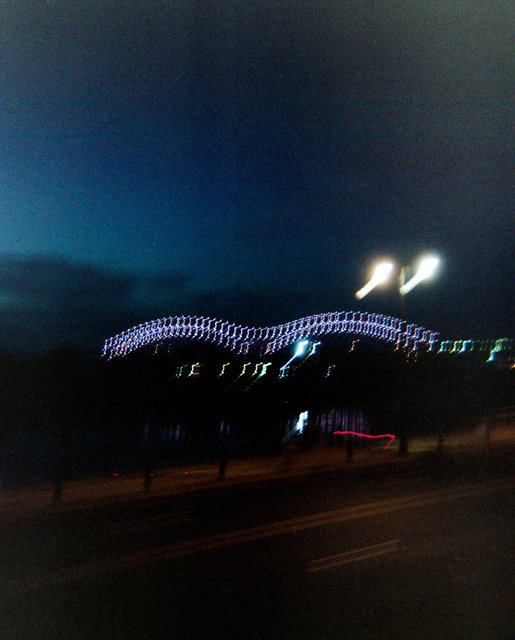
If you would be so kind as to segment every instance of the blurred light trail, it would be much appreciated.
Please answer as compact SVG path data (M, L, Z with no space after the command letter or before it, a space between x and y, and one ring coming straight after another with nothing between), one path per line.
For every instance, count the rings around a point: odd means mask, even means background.
M385 450L392 443L395 438L395 435L391 434L372 435L358 432L350 431L334 431L332 435L340 434L345 435L343 434L348 434L361 437L374 438L383 438L387 437L391 439L384 448Z
M106 358L122 357L139 348L165 340L180 338L203 340L243 354L255 350L263 354L271 354L292 344L297 342L307 349L309 342L305 336L313 337L328 334L346 334L362 336L399 345L411 350L424 349L431 351L438 342L438 333L401 319L376 313L346 311L330 312L304 317L279 325L267 327L248 327L215 319L196 316L173 316L150 321L128 329L106 340L102 355ZM302 351L295 356L300 357Z
M355 297L359 300L363 298L371 291L377 286L385 282L389 277L393 269L393 263L389 262L382 262L376 266L374 274L367 284L355 293Z
M220 378L223 374L224 375L226 369L230 364L230 362L223 364L222 367L221 371L219 375Z
M280 369L280 376L281 378L285 376L285 372L288 367L295 359L304 355L309 345L309 340L303 339L298 343L294 354Z
M440 261L438 257L434 256L429 256L422 260L417 271L414 276L400 287L400 293L404 295L413 289L421 282L431 277L434 273Z

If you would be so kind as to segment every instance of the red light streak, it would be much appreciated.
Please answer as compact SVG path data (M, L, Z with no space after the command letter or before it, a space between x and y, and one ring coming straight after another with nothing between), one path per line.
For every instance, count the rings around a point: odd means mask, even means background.
M349 434L361 437L374 438L383 438L387 437L391 439L384 448L385 449L392 443L395 438L395 435L389 434L375 435L371 435L357 432L349 431L334 431L333 434Z

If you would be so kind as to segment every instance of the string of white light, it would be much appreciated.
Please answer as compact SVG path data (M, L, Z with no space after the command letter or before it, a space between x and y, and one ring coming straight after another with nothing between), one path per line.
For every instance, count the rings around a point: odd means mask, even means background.
M327 334L349 334L369 337L395 344L397 348L433 350L438 343L438 333L414 324L408 324L401 319L381 314L349 311L323 313L294 320L284 324L267 327L247 327L217 319L200 316L172 316L142 323L105 340L102 356L108 359L122 357L135 350L150 344L168 339L189 337L216 344L241 354L245 354L254 349L266 354L271 354L303 338Z

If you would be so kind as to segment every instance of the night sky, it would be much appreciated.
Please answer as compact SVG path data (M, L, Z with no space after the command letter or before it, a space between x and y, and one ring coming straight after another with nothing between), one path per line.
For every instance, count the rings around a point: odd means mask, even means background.
M375 259L387 255L407 264L426 251L437 252L443 260L438 275L406 296L408 319L455 338L512 336L514 233L511 178L513 127L513 3L507 1L305 0L130 0L1 0L0 13L0 348L40 350L68 341L100 351L105 338L132 325L161 316L197 314L253 325L273 324L328 310L366 310L397 315L399 304L394 287L379 289L358 303L353 294L366 282Z

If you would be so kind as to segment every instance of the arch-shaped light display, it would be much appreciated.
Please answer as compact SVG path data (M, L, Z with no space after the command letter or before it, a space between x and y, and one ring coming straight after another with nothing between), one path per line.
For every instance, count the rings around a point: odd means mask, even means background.
M373 338L412 350L422 349L432 350L438 342L438 333L394 317L373 313L349 311L323 313L301 318L284 324L267 327L249 327L201 316L174 316L153 320L128 329L106 340L104 345L103 356L108 359L124 356L137 349L153 343L176 338L193 338L216 344L241 354L256 352L264 354L271 354L287 346L306 338L326 334L350 334Z

